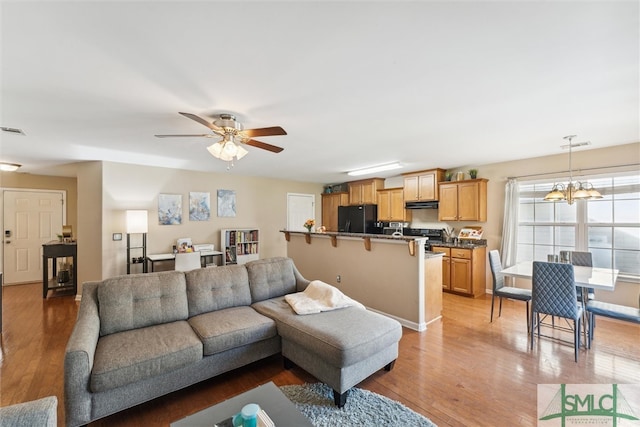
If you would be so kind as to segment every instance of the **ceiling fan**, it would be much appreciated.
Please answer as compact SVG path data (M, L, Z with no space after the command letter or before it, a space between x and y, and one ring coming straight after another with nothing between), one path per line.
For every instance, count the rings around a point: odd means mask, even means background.
M163 135L154 135L159 138L174 137L204 137L208 138L221 137L222 139L206 148L213 156L232 163L234 159L239 159L248 153L239 143L252 146L276 153L283 151L283 148L253 139L255 137L282 135L287 135L286 131L282 127L278 126L252 129L244 129L241 123L237 122L235 115L224 113L220 115L212 123L196 115L190 113L180 112L178 113L197 122L209 128L214 133L210 134L185 134Z

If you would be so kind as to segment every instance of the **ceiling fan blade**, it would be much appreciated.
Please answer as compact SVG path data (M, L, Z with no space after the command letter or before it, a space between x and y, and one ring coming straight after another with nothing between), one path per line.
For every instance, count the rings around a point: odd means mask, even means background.
M159 138L178 137L205 137L209 138L214 137L214 135L208 134L165 134L161 135L154 135Z
M224 133L223 129L204 119L196 115L190 113L180 112L178 113L199 123L202 124L215 132L220 133Z
M283 128L279 126L274 126L276 127L271 127L251 129L247 129L240 132L243 136L250 138L255 137L267 136L282 135L287 135L287 132Z
M252 139L251 139L243 143L248 145L267 150L276 153L283 151L283 148L269 144L259 141Z

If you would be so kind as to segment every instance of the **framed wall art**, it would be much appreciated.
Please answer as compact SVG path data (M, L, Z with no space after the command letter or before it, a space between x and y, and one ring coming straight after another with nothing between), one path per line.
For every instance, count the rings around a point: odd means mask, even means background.
M210 220L210 192L189 192L189 221L206 221Z
M234 190L217 190L217 213L218 217L236 217L236 194Z
M177 225L182 223L182 195L168 194L159 194L158 199L158 220L160 225Z

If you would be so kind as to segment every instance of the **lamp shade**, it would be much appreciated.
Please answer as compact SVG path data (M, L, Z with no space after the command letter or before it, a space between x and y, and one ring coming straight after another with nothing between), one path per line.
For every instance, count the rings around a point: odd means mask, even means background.
M146 210L126 210L126 232L130 234L133 233L148 233L148 214Z

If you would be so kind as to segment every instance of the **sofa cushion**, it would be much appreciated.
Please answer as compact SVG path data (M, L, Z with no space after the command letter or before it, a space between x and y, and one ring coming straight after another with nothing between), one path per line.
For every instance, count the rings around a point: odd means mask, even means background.
M189 319L189 323L204 345L203 355L207 356L274 337L277 333L275 322L271 319L260 314L247 305L243 307L234 307L202 314Z
M188 316L188 308L184 273L173 271L155 273L128 275L105 279L98 288L98 298L100 322L100 336L178 320L186 320Z
M185 273L189 318L200 314L237 306L247 306L251 304L251 297L247 271L244 265L230 265L218 267L193 270Z
M251 294L253 302L261 301L272 298L283 296L290 293L297 292L293 260L285 257L275 257L273 258L252 261L244 265L247 269Z
M90 386L92 392L102 392L166 373L197 362L203 358L203 344L186 321L177 321L108 335L100 338L97 345L91 377Z
M402 335L401 323L380 314L356 307L349 307L327 312L305 315L297 315L283 297L255 303L251 306L258 312L272 318L276 321L278 333L282 338L299 344L330 364L337 367L345 367L365 359L399 341Z

